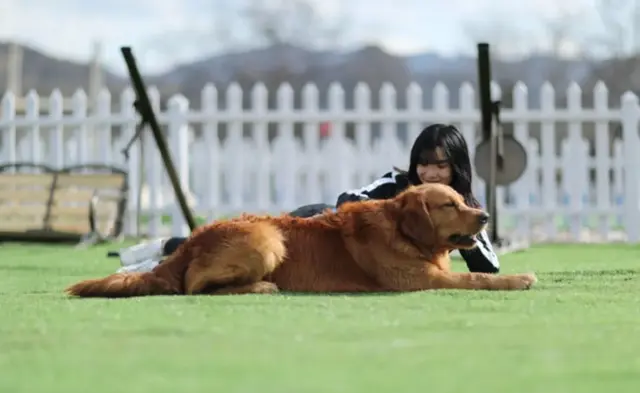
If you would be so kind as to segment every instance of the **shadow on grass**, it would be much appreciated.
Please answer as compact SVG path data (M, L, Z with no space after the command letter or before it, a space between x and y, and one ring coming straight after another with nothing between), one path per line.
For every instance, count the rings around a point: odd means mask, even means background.
M581 270L571 271L549 272L544 273L545 281L558 283L559 282L566 282L582 278L589 278L598 277L604 279L616 278L626 280L630 280L638 276L640 272L640 269L613 269L611 270Z
M253 297L258 296L296 297L301 298L322 298L339 297L366 298L396 296L402 296L414 292L314 292L305 292L281 291L275 294L266 295L260 294L230 295L201 294L197 295L180 295L140 296L143 297L156 298L160 297L165 298L182 298L199 299L211 297L221 298L230 297L236 299L239 297L249 296ZM587 270L547 272L541 274L543 282L550 283L559 283L568 282L585 278L591 278L596 277L604 279L618 278L624 280L632 280L640 274L640 269ZM450 296L456 296L460 292L467 292L463 290L453 290L416 291L419 292L428 292L439 295ZM102 298L85 298L69 296L64 296L71 300L77 300L100 299ZM120 298L109 298L113 300L122 299L131 299L126 297ZM47 292L33 292L30 294L39 294ZM235 306L241 304L234 302Z
M593 277L604 277L602 276L610 277L632 275L638 275L640 272L640 268L636 269L624 269L590 270L576 270L568 271L548 272L542 273L545 275L551 277L563 277L570 278L578 276Z
M24 264L20 265L0 265L0 271L15 272L40 272L59 271L64 270L59 266L52 266L48 267L37 265L33 265Z
M263 297L267 296L286 297L312 297L316 298L337 297L352 297L356 298L361 297L400 296L409 292L383 292L361 293L340 292L324 293L289 292L281 291L281 292L274 294L255 294L233 295L200 294L196 295L185 295L181 294L175 295L154 295L148 296L126 297L100 298L102 297L86 297L64 296L71 300L108 299L111 300L122 300L138 298L182 298L199 299L212 297L219 298L230 298L237 299L240 297L250 296L251 297L258 296ZM60 292L64 294L64 290ZM36 295L36 292L31 293ZM42 292L45 293L52 293L50 292Z
M408 292L336 292L326 293L304 292L293 292L281 291L276 295L291 297L368 297L391 296L397 296L402 295Z

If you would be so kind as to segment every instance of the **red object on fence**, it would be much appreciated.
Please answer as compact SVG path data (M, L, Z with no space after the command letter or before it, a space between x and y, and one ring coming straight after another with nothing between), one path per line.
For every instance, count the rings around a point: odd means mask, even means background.
M331 126L329 122L324 122L320 123L320 134L321 138L328 138L331 132Z

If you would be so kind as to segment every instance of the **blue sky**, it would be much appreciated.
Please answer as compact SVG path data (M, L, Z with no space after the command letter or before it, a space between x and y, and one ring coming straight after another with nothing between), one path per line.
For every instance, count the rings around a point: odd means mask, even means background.
M163 71L175 64L202 56L209 51L221 49L216 40L215 29L222 19L234 27L230 34L237 37L246 36L246 24L237 13L249 0L111 0L103 1L81 0L0 0L0 40L15 40L32 45L52 55L81 61L90 58L95 40L103 44L102 57L107 65L116 71L125 69L119 50L120 45L131 45L145 72ZM592 11L595 0L525 0L521 2L509 0L311 0L320 14L329 21L340 15L340 4L348 14L350 25L341 41L345 48L361 43L377 43L391 53L404 54L426 51L433 51L448 55L473 51L474 39L470 35L468 26L475 26L478 39L486 38L498 44L505 53L548 47L549 40L545 38L545 21L567 13L580 16L578 27L585 31L597 30L598 20ZM195 42L189 37L200 37L201 41ZM567 42L567 51L572 50L572 44Z

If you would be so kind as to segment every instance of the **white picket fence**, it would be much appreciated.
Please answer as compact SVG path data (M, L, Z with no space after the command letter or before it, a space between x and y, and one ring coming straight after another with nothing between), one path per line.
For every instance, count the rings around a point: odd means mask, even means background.
M459 106L449 107L449 92L441 83L433 90L433 108L423 108L423 90L413 83L406 92L406 107L397 108L397 92L387 83L379 92L380 109L371 109L371 89L359 83L354 90L354 109L345 108L345 90L337 83L328 88L328 106L321 108L319 91L312 83L301 89L301 108L294 105L294 91L287 83L277 90L277 108L269 109L265 85L256 85L250 92L251 108L243 107L243 90L235 83L224 92L225 108L218 106L218 92L212 84L203 87L200 109L189 108L188 100L179 94L169 99L166 111L161 111L158 89L149 88L151 100L166 131L174 162L196 215L205 221L246 211L281 213L302 204L320 202L333 203L341 191L362 186L395 166L407 167L411 142L427 123L448 122L458 125L471 147L480 142L479 115L472 86L464 83L459 91ZM640 110L637 97L630 92L621 97L620 107L609 108L607 88L601 83L595 87L593 108L582 108L580 87L572 84L567 92L567 108L555 108L555 90L547 83L541 89L539 106L528 108L527 87L518 82L513 90L513 108L504 108L502 118L505 123L513 122L515 136L528 150L527 172L514 184L499 189L500 228L502 233L534 241L640 241L639 185L640 181L640 140L638 133ZM100 92L95 111L87 112L87 97L82 90L72 96L72 113L64 113L60 91L54 91L48 99L49 109L42 112L36 92L26 95L25 114L16 114L16 97L9 93L2 98L0 123L1 163L23 161L44 163L55 167L92 162L112 164L128 170L130 186L126 234L136 234L137 198L141 196L142 233L154 236L170 233L181 236L188 232L150 132L133 150L127 162L120 151L134 133L138 118L133 108L134 93L128 88L120 94L118 109L112 111L110 91ZM472 189L484 204L484 184L476 175ZM325 121L332 125L329 138L319 137L319 125ZM269 124L278 124L273 138L269 136ZM353 137L348 139L346 129L354 128ZM498 86L492 85L495 94L500 94ZM590 131L593 141L584 138ZM374 122L380 131L372 132Z

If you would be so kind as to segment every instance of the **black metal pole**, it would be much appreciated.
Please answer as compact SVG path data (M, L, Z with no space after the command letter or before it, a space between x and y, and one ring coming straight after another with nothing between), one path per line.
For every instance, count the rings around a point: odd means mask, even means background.
M122 47L121 51L124 57L129 73L132 84L136 93L137 99L134 106L142 118L142 122L147 124L151 129L159 151L173 187L175 194L184 216L191 231L197 227L196 222L188 206L187 201L179 181L178 175L172 161L166 140L161 130L152 107L148 96L146 87L139 72L134 56L130 47Z
M489 44L485 43L479 43L477 46L478 54L477 61L478 83L479 99L481 114L481 126L483 138L485 140L489 140L491 136L491 130L492 118L491 109L492 105L491 102L492 98L490 89L491 75Z
M496 166L497 162L496 139L493 130L492 117L493 107L490 86L492 77L491 73L490 52L488 43L478 43L477 47L478 53L477 64L479 97L481 116L481 123L483 139L491 142L490 157L490 175L486 182L485 192L488 212L491 216L490 225L490 235L492 243L497 243L499 239L497 231L498 217L496 199Z

